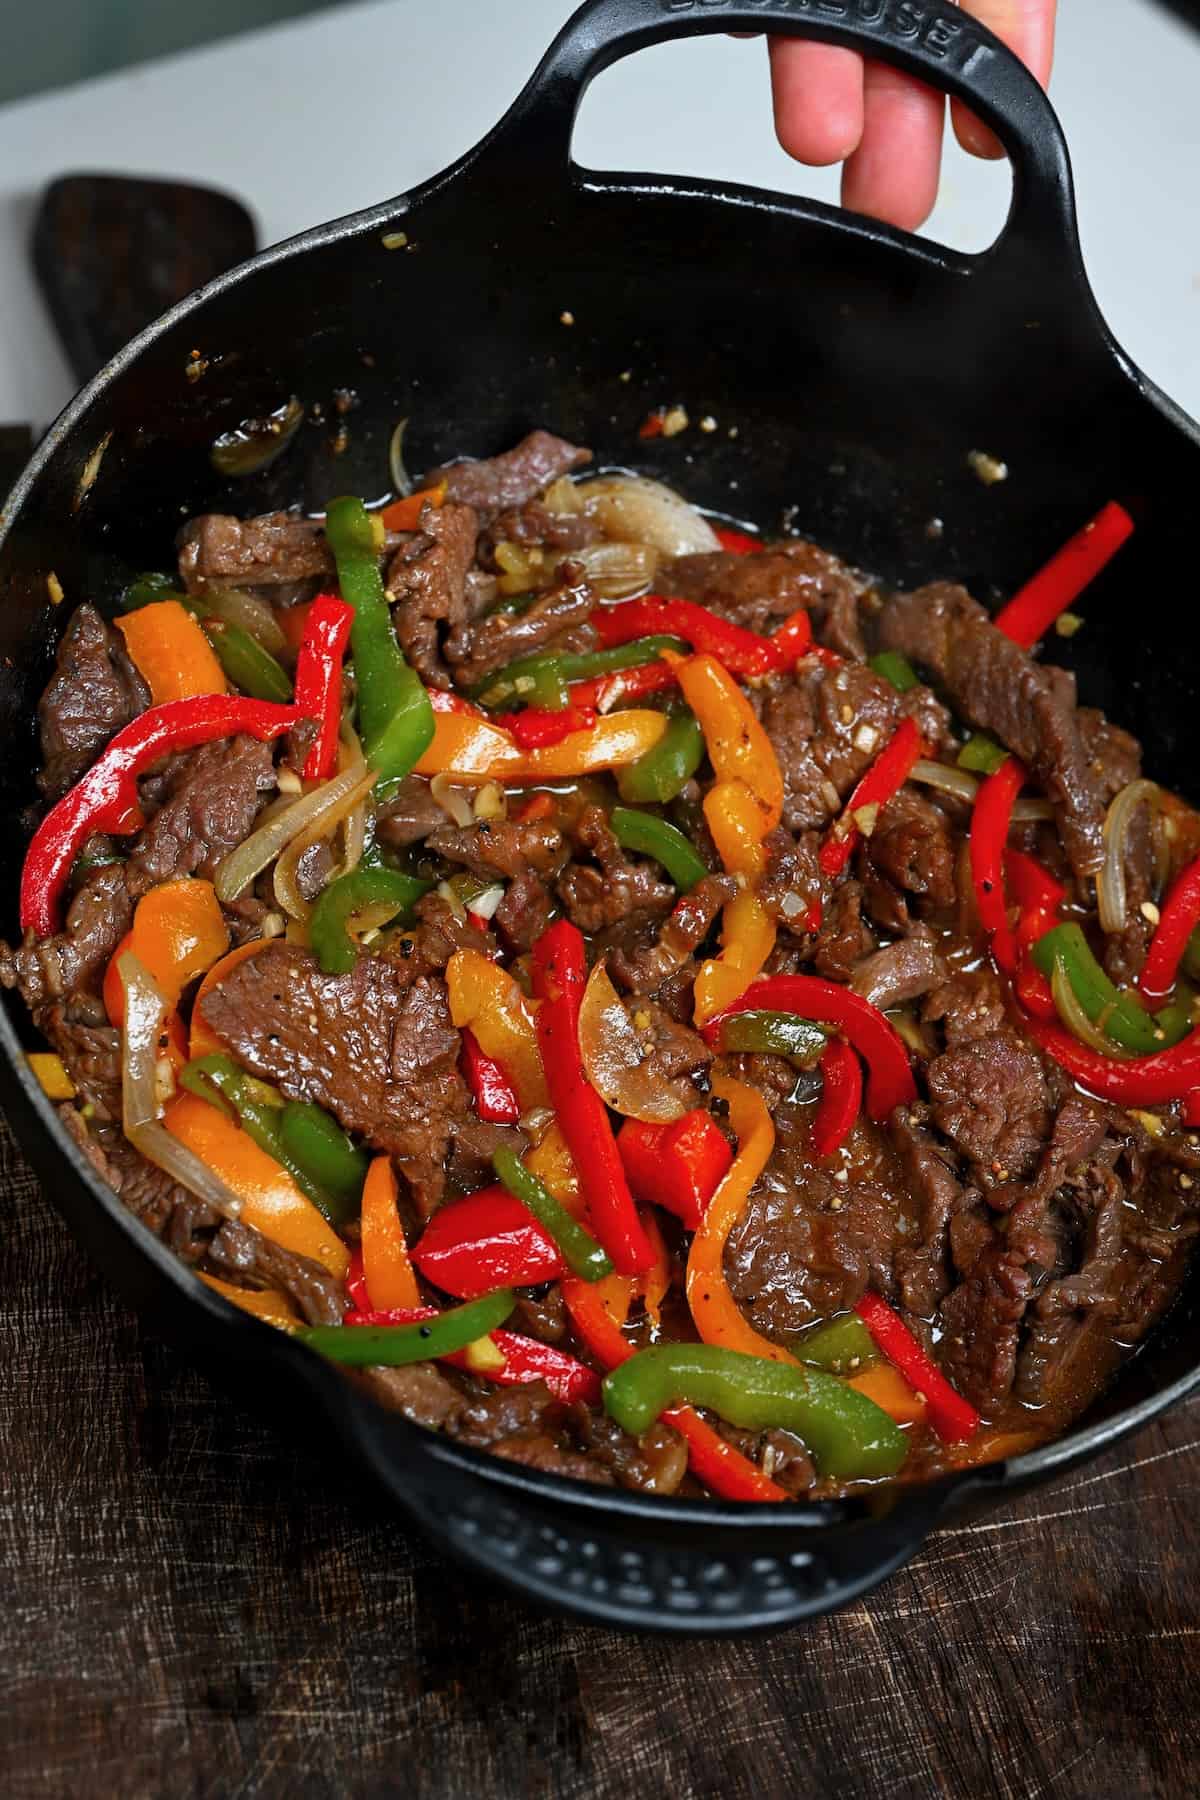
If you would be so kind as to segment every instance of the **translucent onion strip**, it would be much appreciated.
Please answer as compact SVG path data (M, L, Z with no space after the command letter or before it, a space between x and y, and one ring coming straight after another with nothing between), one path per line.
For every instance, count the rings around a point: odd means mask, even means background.
M201 598L204 607L213 617L245 629L261 646L275 657L288 651L288 642L272 605L261 597L238 589L206 587Z
M371 790L376 778L375 771L361 763L347 768L306 799L319 797L323 803L311 813L299 832L294 834L278 857L273 882L276 899L292 919L307 923L313 908L301 893L298 884L299 862L304 853L315 844L332 836L342 822Z
M464 791L452 783L448 775L443 772L433 776L430 782L430 793L435 802L460 829L474 824L474 812L471 802Z
M978 780L968 772L959 768L921 759L914 766L909 779L940 790L970 806L974 804L979 785ZM1052 821L1056 815L1050 802L1040 798L1030 797L1017 800L1012 815L1014 824L1025 824Z
M339 876L349 873L358 866L366 847L368 798L364 796L356 802L347 815L343 827L343 855L341 864L337 872ZM341 726L338 764L339 770L363 764L364 760L361 743L351 719L346 716Z
M709 522L679 494L660 482L637 476L603 476L576 486L586 514L594 518L608 538L632 544L649 544L667 556L717 551L721 546Z
M388 457L390 477L395 496L399 498L407 498L413 491L413 483L406 469L403 454L403 440L408 421L406 417L401 419L390 436Z
M688 1110L687 1104L653 1065L651 1046L640 1035L601 962L593 968L586 987L579 1016L579 1043L581 1059L588 1078L606 1104L624 1116L648 1122L665 1123L679 1118Z
M214 882L217 897L227 904L247 891L259 873L270 864L290 842L316 819L321 817L355 786L359 778L353 770L347 770L270 818L230 853L219 865Z
M1098 910L1101 927L1106 934L1118 933L1124 929L1127 919L1125 860L1129 831L1138 808L1144 803L1153 804L1160 792L1157 784L1144 778L1126 785L1114 798L1107 812L1103 829L1105 859L1096 881Z
M634 597L645 593L652 585L659 561L659 551L652 544L610 541L583 547L570 553L570 561L582 565L585 576L598 598L613 601Z
M167 999L141 960L129 950L118 959L118 970L125 992L125 1016L122 1041L122 1097L124 1130L131 1136L138 1127L154 1122L160 1113L155 1073L163 1025L168 1011Z

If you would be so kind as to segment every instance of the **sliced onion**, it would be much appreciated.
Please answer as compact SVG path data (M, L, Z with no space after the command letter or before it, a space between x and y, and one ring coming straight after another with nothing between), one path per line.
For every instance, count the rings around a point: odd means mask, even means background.
M143 1156L226 1218L238 1218L242 1210L242 1199L193 1152L177 1139L160 1123L152 1122L130 1130L126 1134Z
M444 771L432 776L430 783L431 797L460 829L473 825L474 815L472 805L466 794L460 787L456 787Z
M969 805L973 805L979 786L977 779L967 771L951 766L922 759L915 763L911 772L910 779L941 790L963 801Z
M125 993L125 1015L122 1039L122 1097L124 1130L130 1136L138 1127L154 1122L159 1117L160 1107L157 1089L157 1063L163 1027L168 1010L166 997L146 967L132 951L126 951L118 958L118 971Z
M1107 1058L1128 1059L1134 1053L1110 1039L1098 1025L1091 1020L1077 997L1062 962L1056 960L1051 977L1051 988L1054 1001L1060 1017L1069 1030L1079 1041Z
M277 656L288 649L288 642L272 605L262 597L237 588L205 587L202 597L202 603L207 613L227 623L236 625L247 631L270 654Z
M585 512L596 520L608 538L635 544L649 544L668 556L717 551L721 547L711 525L697 510L672 489L659 482L638 476L603 476L579 485L578 490Z
M1013 807L1012 820L1014 824L1022 824L1050 822L1056 818L1054 806L1048 800L1029 797L1017 800Z
M504 885L496 882L470 901L467 907L468 916L475 916L487 922L492 919L502 903L506 891Z
M343 857L337 872L338 877L352 872L358 865L366 848L368 795L364 795L355 803L347 814L343 826ZM365 761L360 739L350 718L344 716L341 726L338 762L339 772L347 768L362 765Z
M245 893L258 874L276 858L284 847L355 785L358 778L353 770L349 770L275 813L229 854L218 867L214 882L217 898L226 904Z
M627 1117L655 1123L672 1122L689 1109L661 1076L647 1074L648 1054L601 961L594 967L587 984L579 1016L579 1045L585 1072L605 1104Z
M571 552L570 560L582 566L586 578L598 598L613 601L635 597L649 590L653 583L659 560L659 551L652 544L615 541L606 541Z
M1140 778L1128 784L1114 797L1104 821L1105 860L1096 881L1099 921L1105 934L1118 933L1124 929L1127 919L1125 860L1129 831L1138 808L1144 803L1153 803L1160 791L1156 783Z
M375 771L360 763L349 767L320 788L312 798L319 797L322 804L311 812L299 831L294 834L278 857L273 882L276 898L289 916L301 922L307 922L313 909L298 888L298 870L301 857L315 843L331 837L341 823L370 791L376 778ZM297 802L297 811L306 802Z
M407 498L413 491L413 482L406 469L403 457L403 440L408 421L407 417L401 419L390 436L388 457L390 478L396 498Z
M578 487L568 476L560 476L546 489L542 502L546 510L552 513L578 515L584 511Z

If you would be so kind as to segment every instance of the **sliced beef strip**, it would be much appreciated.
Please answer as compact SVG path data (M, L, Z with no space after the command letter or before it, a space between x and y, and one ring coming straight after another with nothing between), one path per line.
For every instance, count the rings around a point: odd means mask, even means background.
M520 954L529 951L551 922L554 908L553 896L541 878L531 871L524 871L511 881L493 917L494 927L505 944Z
M932 938L919 930L874 953L855 965L849 985L853 991L882 1011L924 996L944 978L945 968Z
M1092 774L1099 788L1102 801L1107 805L1123 788L1141 776L1141 748L1136 738L1119 726L1112 723L1097 709L1081 706L1077 710L1077 725Z
M736 884L730 876L712 875L702 878L690 892L678 901L667 920L651 935L638 942L614 945L609 958L609 970L616 985L630 992L654 995L661 998L664 987L686 972L693 973L693 955L708 936L727 901L737 892Z
M0 985L17 990L34 1013L48 1001L98 988L111 957L130 926L133 908L126 882L126 865L117 862L92 871L69 904L63 931L40 941L30 933L22 944L12 947L0 941Z
M202 1013L207 1024L245 1067L279 1086L289 1098L311 1100L333 1112L344 1127L394 1155L423 1214L432 1211L444 1191L446 1157L455 1124L465 1117L469 1100L457 1066L461 1037L451 1024L443 981L421 971L415 943L412 957L361 955L349 975L325 975L310 952L275 942L236 967L204 997Z
M951 823L943 809L910 786L904 786L879 812L873 832L866 841L866 855L877 871L906 893L925 900L936 909L952 908L956 897L955 874L956 848Z
M402 1367L371 1366L351 1373L351 1378L385 1408L399 1413L412 1422L434 1429L444 1427L463 1410L468 1401L458 1386L432 1362L420 1362Z
M265 795L277 787L271 745L244 735L203 745L182 759L171 782L169 793L133 847L125 879L135 897L161 882L195 874L211 880L220 861L249 835Z
M927 1081L935 1125L975 1165L977 1178L986 1190L1030 1174L1052 1124L1051 1094L1044 1067L1034 1046L1007 1026L946 1051L928 1066Z
M1146 803L1136 808L1128 826L1124 859L1127 915L1122 931L1105 937L1103 959L1105 970L1118 986L1132 985L1141 970L1156 926L1141 908L1154 900L1156 863L1151 810Z
M618 1485L637 1491L660 1494L675 1494L687 1470L688 1456L685 1441L668 1425L656 1423L641 1438L633 1438L603 1412L577 1404L571 1411L572 1432L595 1464L610 1471Z
M447 821L443 815L442 824L425 839L429 849L485 879L499 878L510 880L528 870L553 879L561 871L568 854L561 829L551 821L481 820L468 827L458 827Z
M483 1392L467 1397L465 1403L446 1424L447 1434L479 1448L493 1448L506 1439L537 1432L556 1432L562 1424L566 1410L541 1380L513 1386L488 1388Z
M683 1107L690 1109L698 1103L699 1097L692 1077L712 1064L713 1053L698 1033L673 1017L667 1009L648 997L635 996L624 1001L626 1012L645 1051L641 1068L647 1079L673 1093Z
M428 685L447 690L453 685L451 674L441 654L442 638L461 628L470 617L466 578L474 560L478 520L473 508L450 502L436 509L427 504L421 511L418 531L397 549L388 566L385 587L395 603L392 615L397 637L406 655Z
M250 1278L255 1285L281 1289L293 1300L309 1324L340 1324L346 1311L346 1296L342 1284L316 1261L280 1247L241 1219L223 1221L208 1247L207 1258L216 1268Z
M1062 837L1077 877L1092 876L1102 863L1103 788L1098 780L1079 724L1074 677L1062 669L1040 664L993 625L984 608L959 586L940 583L890 599L879 620L883 646L900 650L932 671L951 696L957 710L976 727L992 732L1023 761L1056 806Z
M848 880L836 889L826 905L817 937L814 962L817 973L829 980L848 983L856 967L876 950L876 940L862 916L863 890L858 881Z
M425 478L429 484L446 479L447 499L474 508L486 520L504 509L521 506L542 492L551 482L591 461L591 452L540 428L528 434L513 449L482 461L452 463L429 472Z
M597 542L603 535L596 523L584 513L552 512L537 497L518 507L509 507L494 518L483 535L481 547L486 556L497 544L503 542L540 545L553 550L569 553Z
M694 554L673 559L660 568L656 584L661 593L692 600L760 634L767 634L793 612L810 609L824 642L839 653L861 661L865 655L857 615L858 599L869 587L868 579L813 543L799 539L772 546L752 557L723 552Z
M998 978L989 968L956 973L929 995L922 1010L923 1023L942 1025L947 1049L953 1050L999 1031L1005 1026L1006 1012L1004 994Z
M948 1237L951 1220L967 1202L950 1153L928 1127L928 1109L921 1105L897 1110L889 1123L889 1135L898 1153L911 1191L919 1202L916 1234L897 1249L894 1265L904 1308L923 1319L930 1318L949 1287Z
M453 1121L446 1171L448 1186L458 1193L472 1193L494 1182L492 1159L497 1149L505 1147L522 1156L529 1145L529 1140L519 1128L477 1119L472 1110Z
M865 771L884 748L901 714L896 690L864 666L849 663L833 670L811 657L799 663L793 680L772 687L763 706L762 722L773 743L784 777L783 825L794 834L826 825Z
M87 602L75 610L58 645L54 671L37 707L43 766L38 777L39 790L48 801L58 800L85 772L112 736L150 705L149 689L125 652L122 638Z
M556 649L583 649L595 642L588 620L596 602L588 583L569 579L546 592L521 613L497 612L456 629L445 642L445 656L454 669L454 678L460 687L473 689L509 663L555 644Z
M809 936L811 929L807 922L813 910L821 904L822 880L818 862L819 836L814 832L803 832L797 838L780 825L764 842L768 857L766 876L758 889L763 904L785 930L798 937Z
M447 821L447 815L432 795L428 779L413 774L403 778L396 790L385 800L376 813L375 828L377 838L391 848L403 849L422 841Z
M38 1028L63 1061L80 1101L91 1108L97 1121L120 1123L122 1115L121 1092L121 1033L106 1022L101 1010L98 1017L90 1017L91 1008L81 1008L77 1002L56 1000L37 1008L34 1015Z
M222 514L201 515L184 526L177 539L179 572L188 592L203 592L207 586L259 587L304 581L314 577L332 577L335 572L334 559L324 537L321 523L281 511L245 520Z
M557 886L557 893L571 921L587 934L593 935L636 914L667 913L677 896L674 887L660 878L652 861L627 857L613 835L602 807L589 805L580 816L572 833L576 851L592 855L598 867L572 862Z

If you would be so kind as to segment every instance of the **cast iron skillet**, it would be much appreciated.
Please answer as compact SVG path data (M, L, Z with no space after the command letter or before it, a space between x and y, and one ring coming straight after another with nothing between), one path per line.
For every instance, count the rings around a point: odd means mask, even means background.
M0 538L0 724L11 747L0 788L10 819L0 870L4 928L13 931L24 809L33 797L34 711L57 629L45 582L53 568L69 598L112 599L133 569L167 564L181 519L212 507L247 514L301 498L315 508L336 492L379 493L391 426L409 414L413 466L504 447L537 422L624 460L648 405L679 399L721 428L661 445L657 468L707 504L771 527L783 519L897 584L948 575L987 595L1010 590L1107 497L1119 495L1139 513L1137 537L1087 601L1087 629L1060 651L1078 668L1083 694L1143 738L1149 770L1186 791L1197 694L1169 596L1192 569L1200 432L1131 365L1100 319L1080 261L1067 150L1051 106L1013 57L954 7L917 0L592 0L571 19L502 123L457 165L411 194L271 249L178 306L109 363L59 419L17 486ZM1079 1431L1009 1464L848 1503L749 1508L590 1489L478 1455L381 1412L320 1359L221 1304L122 1209L63 1133L23 1064L19 1007L0 1014L0 1093L22 1143L70 1227L124 1294L244 1398L330 1434L449 1552L539 1602L613 1625L720 1634L779 1626L849 1602L909 1559L935 1525L1026 1489L1101 1451L1198 1387L1195 1285ZM763 27L862 48L968 100L1003 139L1014 165L1013 207L1003 236L987 254L965 257L819 205L707 182L585 172L569 158L574 111L590 79L621 56L672 36ZM214 436L296 394L330 411L336 389L354 390L348 442L335 458L328 423L311 424L274 468L241 483L222 482L207 459ZM973 447L1005 458L1009 481L984 489L964 466Z

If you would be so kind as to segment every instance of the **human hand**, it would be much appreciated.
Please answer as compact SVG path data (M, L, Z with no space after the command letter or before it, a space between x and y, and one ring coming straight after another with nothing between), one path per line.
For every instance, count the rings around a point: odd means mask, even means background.
M931 211L938 189L945 108L943 95L889 65L862 59L857 53L837 46L775 37L769 45L776 131L783 148L803 163L821 166L843 161L842 198L844 206L914 231ZM961 0L961 9L992 29L1026 64L1043 85L1048 81L1053 53L1056 0ZM994 158L1004 154L995 137L957 100L951 105L954 129L961 146L977 156Z

